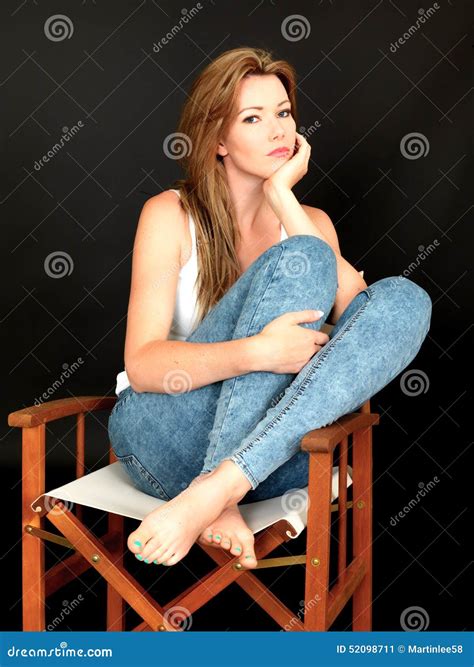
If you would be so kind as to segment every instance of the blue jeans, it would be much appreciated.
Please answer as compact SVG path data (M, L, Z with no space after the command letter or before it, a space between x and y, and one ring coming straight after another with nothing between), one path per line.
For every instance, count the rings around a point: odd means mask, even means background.
M171 389L169 393L135 392L130 386L120 393L109 418L109 432L112 448L137 488L164 501L176 497L199 473L211 471L224 459L234 460L253 486L240 502L252 502L282 495L289 490L308 486L308 454L300 449L300 441L308 431L328 425L344 415L359 408L398 375L416 356L429 330L432 306L430 297L424 289L402 275L380 279L356 295L346 308L329 334L330 339L297 374L280 374L268 372L252 372L187 391ZM319 331L333 306L337 285L336 255L327 243L312 235L296 235L275 244L257 258L210 311L186 341L193 342L217 342L253 336L272 320L288 311L319 309L326 313L320 320L299 324ZM186 372L177 370L175 379L179 384L179 374L190 379Z

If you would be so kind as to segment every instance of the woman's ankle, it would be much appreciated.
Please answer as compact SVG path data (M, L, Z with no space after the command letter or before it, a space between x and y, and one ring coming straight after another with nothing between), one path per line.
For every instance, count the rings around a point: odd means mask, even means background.
M232 460L223 460L209 475L220 478L228 491L229 496L225 506L226 508L237 505L240 500L252 489L252 485L239 467Z

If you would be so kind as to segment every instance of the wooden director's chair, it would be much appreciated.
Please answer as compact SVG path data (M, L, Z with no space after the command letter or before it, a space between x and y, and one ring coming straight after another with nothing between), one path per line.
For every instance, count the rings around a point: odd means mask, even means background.
M308 432L301 440L301 447L309 456L308 487L290 491L283 496L239 506L244 519L256 537L254 547L259 566L250 570L243 569L236 557L222 549L198 544L217 565L211 572L162 607L122 566L127 539L124 530L124 516L141 520L156 507L166 502L148 495L135 488L117 460L109 443L109 465L85 475L85 415L89 412L112 409L117 397L82 396L55 400L9 413L8 425L22 428L22 579L24 632L45 630L45 599L93 566L107 581L107 631L124 631L125 603L129 604L143 620L134 631L180 631L184 609L191 615L234 581L241 587L286 631L327 631L352 596L352 631L369 631L372 627L372 427L379 423L379 415L371 413L369 399L356 412L345 415L331 425ZM76 414L76 480L45 493L45 447L46 423ZM255 574L258 568L305 565L304 620L295 614L265 586ZM108 512L108 532L97 538L81 520L84 506ZM278 546L299 536L306 527L306 554L266 559ZM74 549L75 553L45 571L44 539ZM331 515L337 511L337 581L330 582ZM347 563L348 511L352 509L352 556ZM54 525L60 534L44 530L44 516ZM325 323L321 330L329 333L333 326ZM179 622L173 610L178 604L180 609ZM332 466L335 454L338 458L338 467ZM352 485L352 500L348 500L348 490ZM348 462L349 451L352 455L352 467Z

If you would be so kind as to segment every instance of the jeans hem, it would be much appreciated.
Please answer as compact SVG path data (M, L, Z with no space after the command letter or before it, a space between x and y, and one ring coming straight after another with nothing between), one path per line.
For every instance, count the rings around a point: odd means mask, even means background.
M239 453L235 455L233 455L227 459L222 460L230 460L234 462L240 469L245 476L246 476L252 487L249 491L251 490L255 490L259 484L259 481L255 477Z

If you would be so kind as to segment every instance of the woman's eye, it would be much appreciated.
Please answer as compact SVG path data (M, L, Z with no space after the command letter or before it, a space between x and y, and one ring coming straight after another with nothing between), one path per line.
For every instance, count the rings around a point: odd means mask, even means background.
M246 122L253 118L259 118L259 116L254 115L246 118L245 118L243 122L245 122L248 124L256 124L254 123L248 123ZM291 109L285 109L278 113L285 113L291 115ZM289 116L284 116L285 118Z

